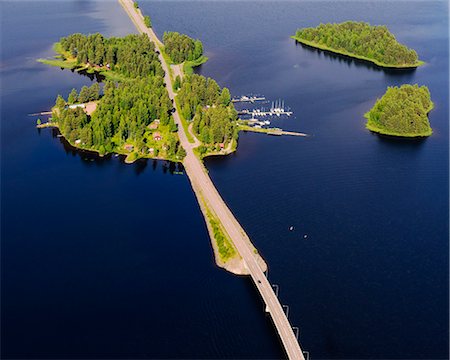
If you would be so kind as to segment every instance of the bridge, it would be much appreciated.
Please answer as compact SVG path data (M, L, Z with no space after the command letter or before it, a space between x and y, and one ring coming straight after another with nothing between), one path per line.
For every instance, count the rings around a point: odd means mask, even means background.
M178 112L174 112L173 116L178 128L179 139L187 154L183 162L184 167L199 202L205 201L209 209L214 212L232 241L235 247L244 261L247 269L266 306L266 310L271 316L288 358L292 360L304 360L304 356L297 339L280 302L260 265L250 244L249 238L221 197L209 176L203 164L195 155L193 151L195 145L189 142L181 122ZM145 26L143 17L141 12L133 7L133 0L118 0L137 28L140 33L147 34L159 52L159 56L165 75L166 88L170 97L174 102L175 96L169 71L169 66L164 59L160 48L162 44L152 29Z

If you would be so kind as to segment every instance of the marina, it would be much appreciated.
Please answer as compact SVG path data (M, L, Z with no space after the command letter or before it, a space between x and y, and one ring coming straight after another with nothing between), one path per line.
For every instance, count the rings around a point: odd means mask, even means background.
M240 115L248 115L252 117L252 120L257 117L271 117L278 116L276 117L285 116L290 116L294 114L290 109L286 109L284 101L280 100L276 100L275 102L272 102L270 109L265 109L264 107L253 109L243 109L237 112Z

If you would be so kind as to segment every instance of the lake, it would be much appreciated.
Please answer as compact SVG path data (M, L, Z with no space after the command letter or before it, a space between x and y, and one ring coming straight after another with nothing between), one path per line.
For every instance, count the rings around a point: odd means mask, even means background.
M324 1L140 1L160 37L164 31L179 31L202 40L209 60L197 71L230 88L233 95L262 94L271 100L281 99L294 111L294 117L272 120L272 125L312 135L306 138L241 134L237 153L227 157L207 159L206 164L214 183L269 265L269 279L280 286L280 301L290 306L289 319L300 328L301 345L316 359L443 359L448 358L448 115L448 6L446 2ZM66 96L71 89L92 83L89 78L36 63L35 58L52 56L51 44L63 36L76 32L121 36L136 31L116 1L2 2L1 116L2 210L2 357L13 358L278 358L284 357L277 335L250 280L228 274L215 266L207 230L187 177L173 174L177 165L159 161L141 161L127 166L119 156L102 158L72 151L54 131L34 128L36 118L28 114L50 109L58 92ZM415 49L427 64L414 71L387 71L297 45L289 37L299 27L352 19L387 25L399 41ZM380 137L365 130L364 114L389 86L415 82L429 87L436 108L429 115L434 134L426 140L407 141Z

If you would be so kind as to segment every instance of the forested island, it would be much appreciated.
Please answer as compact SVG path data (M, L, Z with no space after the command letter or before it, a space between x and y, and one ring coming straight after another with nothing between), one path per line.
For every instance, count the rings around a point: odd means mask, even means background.
M54 46L59 54L59 60L40 60L47 64L78 70L82 69L99 72L106 77L102 96L99 83L94 83L90 88L84 87L78 92L74 88L66 99L59 94L49 122L40 126L56 126L72 146L82 149L95 151L102 155L110 153L126 154L128 163L143 157L181 161L186 154L179 142L176 125L172 116L175 107L168 95L163 78L164 73L154 45L146 35L131 35L121 38L106 38L99 34L84 35L77 33L62 38ZM237 114L232 103L229 90L221 87L212 79L194 74L184 76L182 80L178 77L176 83L178 93L177 102L189 137L195 136L200 142L196 153L201 157L213 154L230 152L236 149L238 132L237 125ZM203 49L201 43L179 33L165 33L166 51L179 62L194 61L202 57Z
M190 74L194 73L193 72L192 68L200 65L209 59L203 55L203 46L200 40L195 40L184 34L181 34L177 32L165 32L163 36L164 50L172 64L184 64L183 68L185 73Z
M364 115L368 120L366 126L369 130L382 134L401 137L423 137L430 136L432 132L427 114L432 110L433 106L431 99L429 90L426 86L422 86L405 84L399 87L389 87L381 99L376 100L374 107Z
M299 42L309 46L339 54L364 60L369 61L381 67L398 68L415 68L425 63L419 60L416 51L400 44L386 26L372 26L368 23L364 22L347 21L342 23L333 23L321 24L314 28L306 28L298 29L296 33L292 38Z

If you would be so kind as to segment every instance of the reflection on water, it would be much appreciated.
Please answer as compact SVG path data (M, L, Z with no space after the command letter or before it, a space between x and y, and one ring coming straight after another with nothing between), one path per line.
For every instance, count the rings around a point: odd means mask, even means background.
M124 164L128 167L132 167L136 175L143 174L148 165L148 161L152 161L152 170L156 171L158 167L158 163L162 163L161 168L163 174L178 175L184 173L184 166L180 163L165 160L142 158L137 160L130 164L125 164L126 155L112 153L101 156L98 152L90 150L77 148L71 145L64 136L62 136L58 128L41 129L37 128L39 135L42 130L50 130L52 138L57 139L61 143L66 154L76 157L77 156L81 159L83 164L89 167L93 166L93 165L101 167L107 162L115 158L119 159Z
M86 70L82 70L78 71L74 71L83 76L87 76L91 81L97 80L95 81L99 82L99 83L105 80L105 76L95 71L96 72L91 73ZM72 71L73 72L74 72L73 68Z
M412 138L391 136L372 132L370 133L377 138L379 142L385 145L395 147L399 147L403 148L407 151L413 150L417 150L425 144L429 137L416 137Z
M321 49L305 44L295 40L295 45L300 46L304 49L313 53L315 53L320 57L323 55L327 60L336 61L340 63L346 63L350 68L353 64L356 68L365 67L377 72L383 72L387 74L394 75L413 73L416 71L416 68L390 68L382 67L378 66L372 62L367 60L355 58L344 54L337 54L329 50Z

